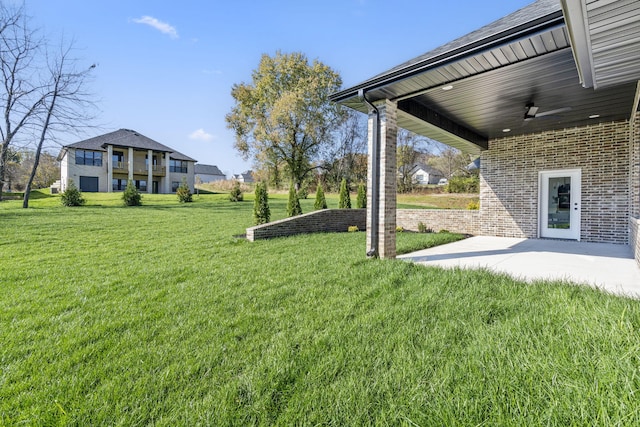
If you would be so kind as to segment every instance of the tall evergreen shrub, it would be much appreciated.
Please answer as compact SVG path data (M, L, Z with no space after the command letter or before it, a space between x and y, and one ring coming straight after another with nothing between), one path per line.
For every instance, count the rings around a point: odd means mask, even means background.
M233 185L233 187L229 195L229 200L232 202L236 202L243 201L243 194L241 189L240 182L236 181L235 181Z
M70 179L67 186L66 190L62 193L61 198L61 202L63 206L71 207L74 206L80 206L84 205L86 201L83 197L81 191L75 186L74 181Z
M256 225L267 223L270 221L270 210L268 202L268 192L266 183L261 182L256 185L255 192L254 205L253 212L255 226Z
M317 187L314 205L314 209L319 210L323 209L327 209L327 205L322 184L318 181Z
M287 208L287 212L289 217L297 216L302 214L302 210L299 201L298 196L293 183L291 183L289 193L288 203Z
M122 199L125 206L138 206L142 204L141 200L142 197L138 190L135 186L132 180L129 180L125 189L122 196Z
M351 208L351 204L348 184L345 178L343 178L341 182L340 188L339 199L339 203L338 207L341 209L349 209Z
M366 208L367 203L366 186L363 184L359 184L357 194L357 202L356 207L359 208Z
M193 201L192 198L192 194L188 185L186 177L183 177L181 183L176 192L177 197L180 203L189 203Z

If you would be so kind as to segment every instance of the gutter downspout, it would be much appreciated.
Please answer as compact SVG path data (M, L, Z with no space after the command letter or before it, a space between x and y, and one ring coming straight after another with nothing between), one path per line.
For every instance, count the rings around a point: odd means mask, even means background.
M372 258L377 258L379 255L378 251L379 235L379 178L380 156L380 146L379 142L380 128L380 115L379 111L367 98L363 89L358 89L358 98L369 106L369 113L374 112L372 131L372 152L371 191L372 196L371 205L371 249L367 251L366 256Z

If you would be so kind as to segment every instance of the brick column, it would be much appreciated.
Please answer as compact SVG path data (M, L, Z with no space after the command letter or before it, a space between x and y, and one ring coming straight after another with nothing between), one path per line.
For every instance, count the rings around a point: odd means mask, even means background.
M372 112L369 117L368 146L369 156L368 160L367 211L367 253L374 249L379 257L393 259L396 255L396 180L397 110L397 103L386 100L375 104L378 111L379 130L378 141L378 153L374 153L374 140L376 133L376 113ZM377 236L374 236L372 224L374 216L378 218ZM377 197L373 194L374 180L377 181L378 192ZM373 173L377 163L378 167L377 173ZM380 162L375 162L378 154ZM377 212L373 211L377 204Z
M631 216L635 218L640 218L640 112L637 112L633 122L633 126L630 130L630 182L631 204Z

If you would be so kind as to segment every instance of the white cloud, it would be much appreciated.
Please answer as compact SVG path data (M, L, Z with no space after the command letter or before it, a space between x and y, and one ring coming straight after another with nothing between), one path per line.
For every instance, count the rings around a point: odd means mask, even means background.
M165 34L169 35L171 38L176 39L179 37L176 28L167 23L160 21L154 17L148 16L144 16L137 19L132 19L135 23L148 25L156 29Z
M193 132L189 135L189 139L208 142L213 140L215 136L204 131L204 129L200 128Z

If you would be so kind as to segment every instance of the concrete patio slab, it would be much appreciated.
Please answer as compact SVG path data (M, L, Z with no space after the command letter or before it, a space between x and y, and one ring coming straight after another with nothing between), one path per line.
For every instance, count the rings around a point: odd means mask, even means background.
M553 240L477 236L453 243L398 256L398 258L430 266L449 268L486 268L497 272L506 273L515 278L528 281L539 280L565 280L580 284L593 286L618 295L640 298L640 269L634 259L630 246L622 245Z

